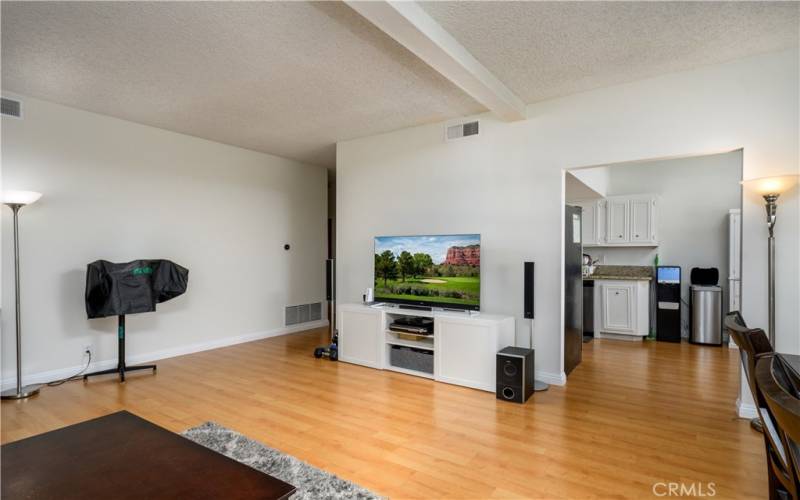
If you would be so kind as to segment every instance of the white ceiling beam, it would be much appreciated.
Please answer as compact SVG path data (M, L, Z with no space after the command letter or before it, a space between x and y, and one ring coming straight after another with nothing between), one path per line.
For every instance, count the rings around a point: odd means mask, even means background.
M344 0L348 5L389 36L398 42L476 100L503 119L510 121L526 119L526 107L523 101L510 90L451 35L413 1L364 1Z

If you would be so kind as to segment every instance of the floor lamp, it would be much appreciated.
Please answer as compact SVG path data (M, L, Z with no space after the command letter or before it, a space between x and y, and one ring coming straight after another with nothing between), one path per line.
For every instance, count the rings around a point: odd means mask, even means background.
M16 349L16 387L0 393L1 399L25 399L38 393L41 385L22 385L21 354L20 274L19 269L19 248L18 217L20 209L24 206L35 202L41 197L40 193L29 191L4 191L2 197L2 203L10 207L13 212L14 263L15 285L15 293Z
M765 203L768 232L768 334L771 345L775 350L775 249L774 228L777 218L777 201L780 195L794 186L798 180L799 175L785 175L787 176L769 177L761 178L745 181L744 184L763 196Z
M768 336L771 346L775 350L775 246L774 229L777 218L777 201L780 195L795 185L798 179L797 175L759 178L743 182L743 184L763 196L765 202L766 218L768 233ZM759 417L751 419L750 424L753 429L759 432L763 432L763 427Z

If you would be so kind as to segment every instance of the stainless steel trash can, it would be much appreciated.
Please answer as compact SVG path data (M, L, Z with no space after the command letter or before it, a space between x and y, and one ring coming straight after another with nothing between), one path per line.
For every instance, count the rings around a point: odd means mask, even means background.
M718 286L708 286L692 285L690 289L691 301L691 317L690 342L701 344L722 345L722 289Z

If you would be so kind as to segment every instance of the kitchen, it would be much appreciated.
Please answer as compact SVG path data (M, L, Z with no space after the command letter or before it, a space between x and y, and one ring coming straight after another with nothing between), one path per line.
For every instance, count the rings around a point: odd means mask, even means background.
M739 297L741 180L742 150L727 153L674 159L634 162L571 170L565 173L565 192L567 223L565 263L565 370L568 374L580 361L578 342L599 339L614 341L692 341L696 344L724 345L728 342L718 318L730 310L738 310Z

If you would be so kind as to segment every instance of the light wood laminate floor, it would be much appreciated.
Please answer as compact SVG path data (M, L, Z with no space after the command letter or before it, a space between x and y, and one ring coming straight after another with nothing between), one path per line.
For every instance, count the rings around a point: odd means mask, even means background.
M160 361L157 375L133 372L122 386L111 376L44 389L30 401L2 402L2 443L9 442L123 409L128 410L176 432L212 420L391 498L484 498L488 497L581 498L652 498L654 482L713 485L717 498L767 497L766 469L762 437L736 416L734 405L738 388L738 352L720 348L648 342L639 343L599 340L584 345L583 363L570 375L568 385L537 394L524 406L497 401L493 394L395 373L313 358L311 352L326 336L325 330L315 330Z

